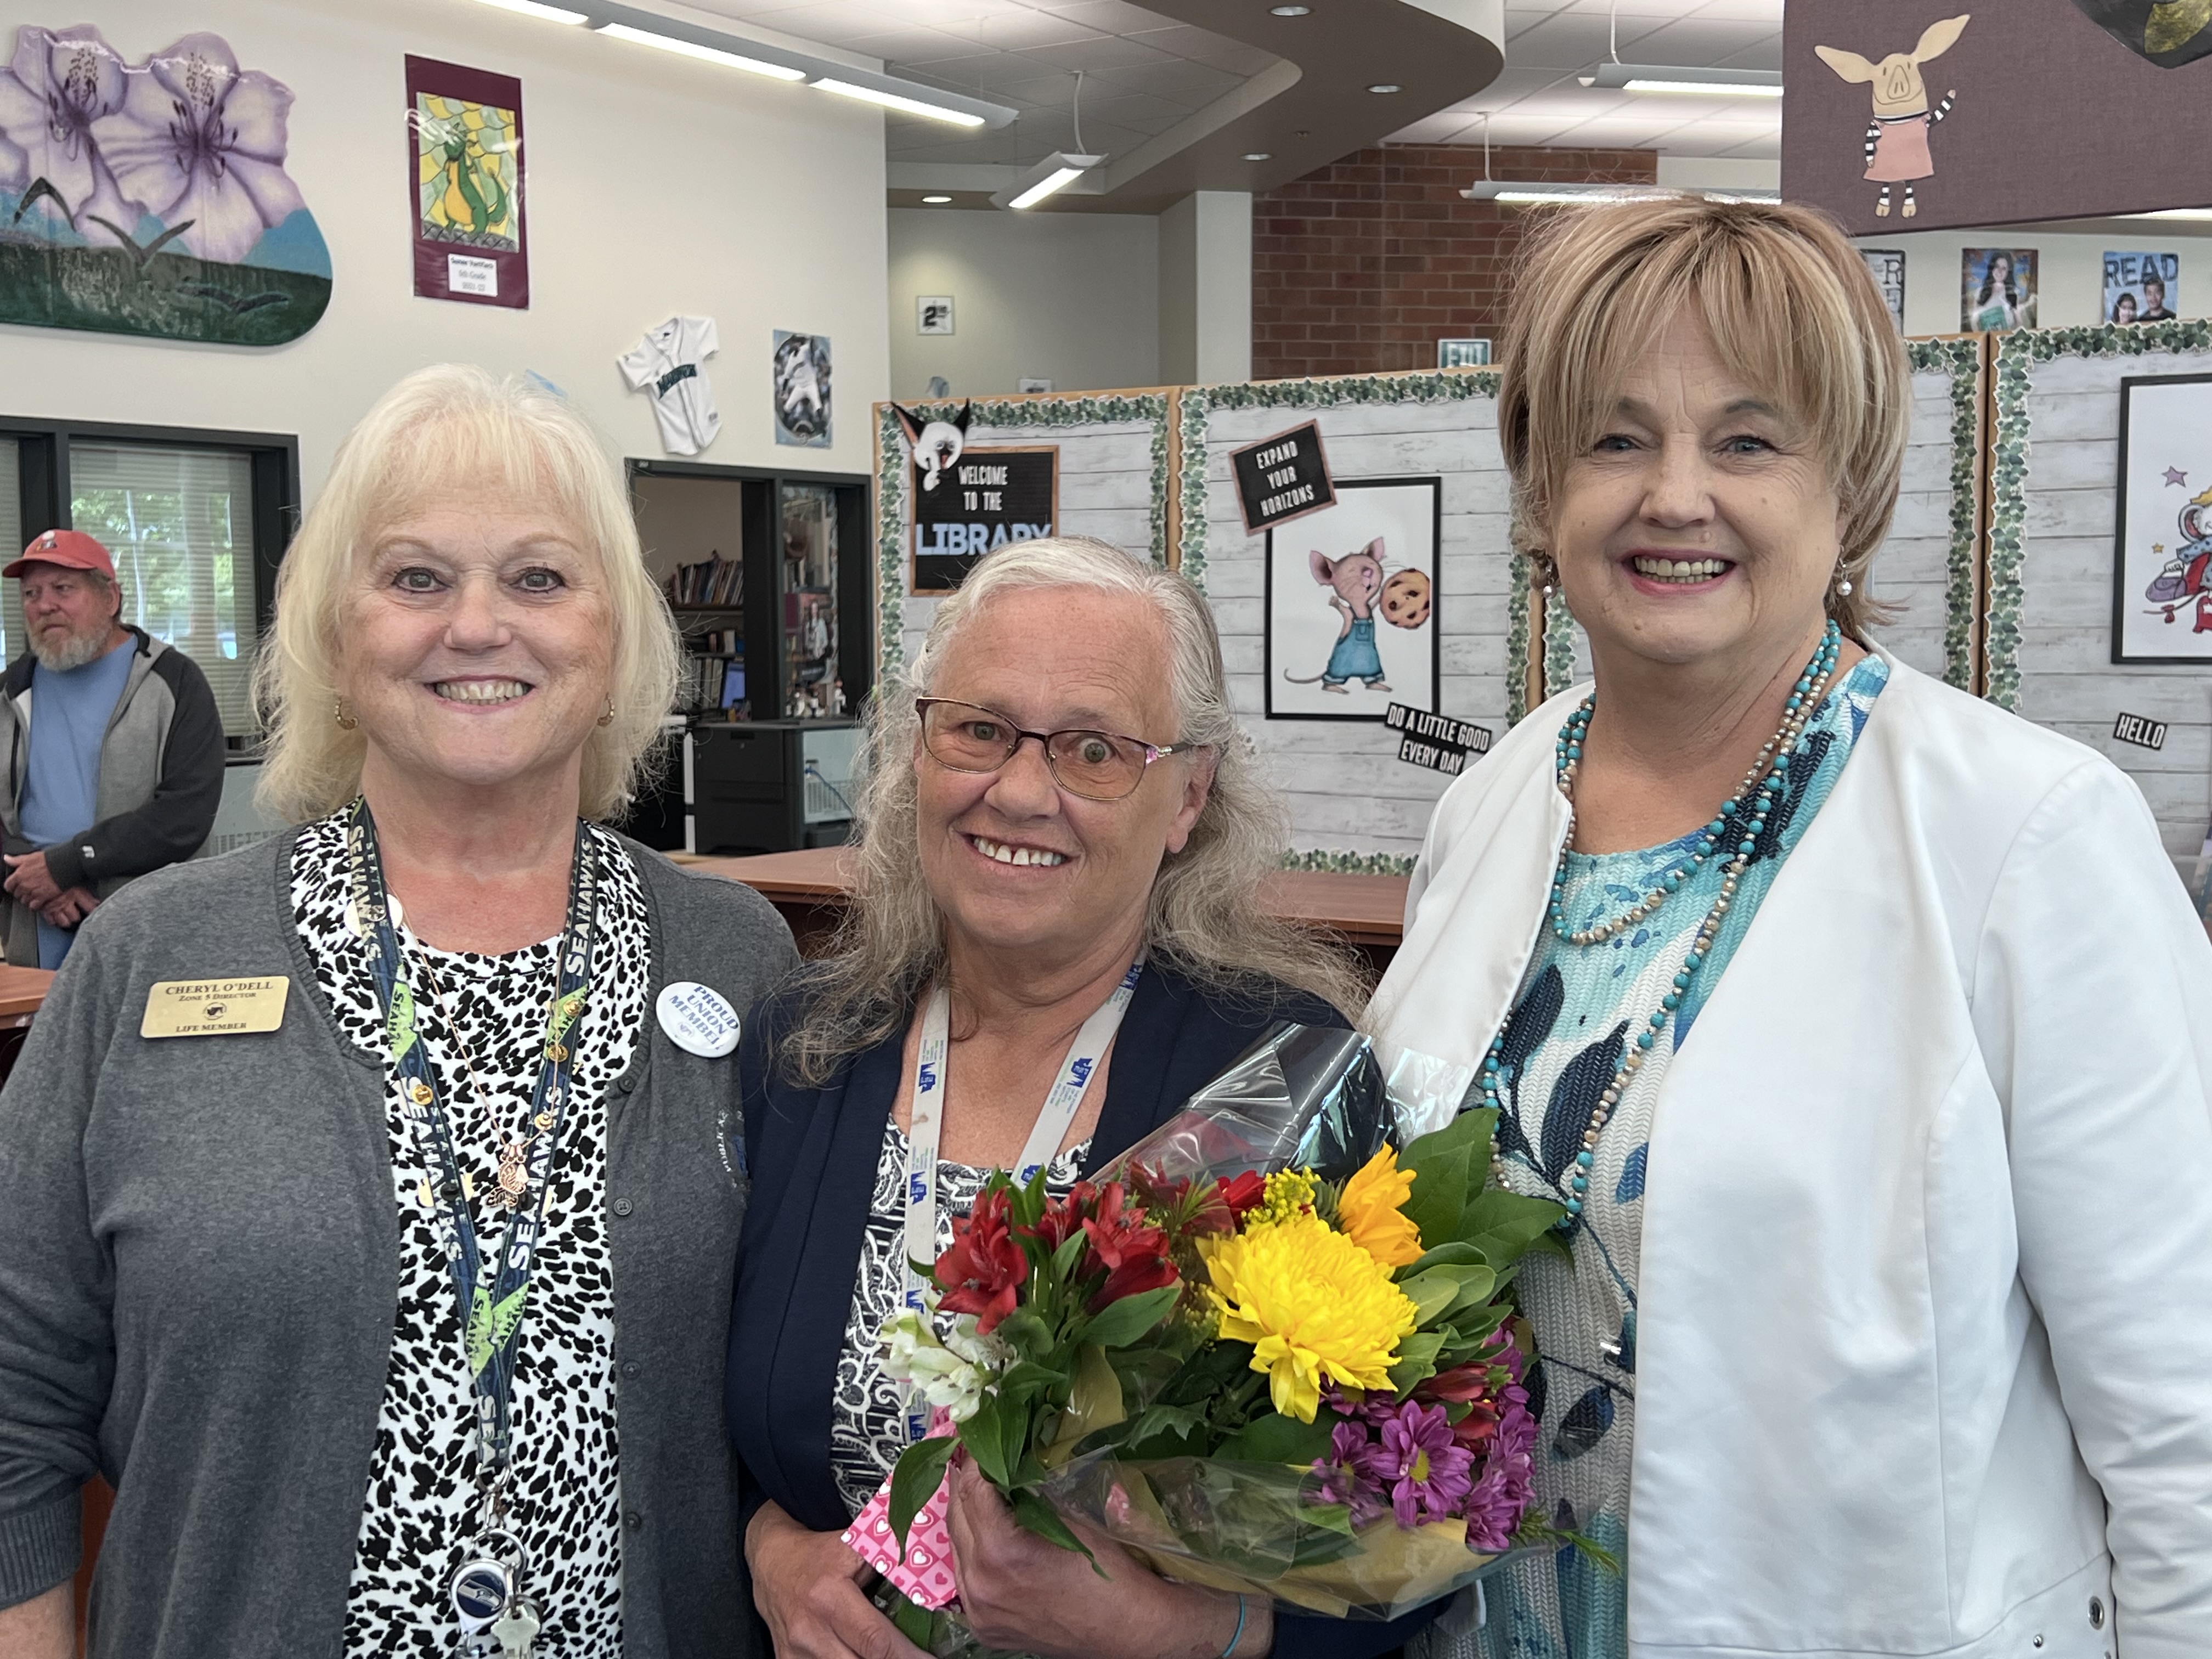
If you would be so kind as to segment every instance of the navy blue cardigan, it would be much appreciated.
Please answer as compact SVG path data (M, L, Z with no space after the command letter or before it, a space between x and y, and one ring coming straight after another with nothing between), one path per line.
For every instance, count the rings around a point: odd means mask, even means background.
M836 1366L843 1342L880 1146L901 1073L903 1031L855 1057L823 1088L794 1086L772 1066L776 1039L805 993L805 979L763 1002L746 1018L738 1056L750 1194L733 1303L725 1401L727 1430L742 1464L744 1521L770 1498L808 1528L840 1531L849 1521L832 1477L830 1443ZM1346 1023L1334 1009L1286 988L1271 1004L1222 999L1156 962L1142 975L1115 1044L1104 1105L1084 1168L1087 1175L1162 1123L1279 1018L1340 1027ZM1398 1647L1441 1607L1389 1624L1279 1617L1273 1652L1280 1659L1365 1659Z

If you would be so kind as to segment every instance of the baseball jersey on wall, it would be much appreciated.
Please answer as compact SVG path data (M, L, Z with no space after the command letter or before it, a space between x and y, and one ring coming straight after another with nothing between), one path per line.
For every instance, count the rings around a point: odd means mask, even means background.
M711 443L719 432L720 417L702 363L719 350L716 325L711 318L673 317L647 332L617 362L627 382L635 390L646 391L652 397L665 449L672 454L694 455Z

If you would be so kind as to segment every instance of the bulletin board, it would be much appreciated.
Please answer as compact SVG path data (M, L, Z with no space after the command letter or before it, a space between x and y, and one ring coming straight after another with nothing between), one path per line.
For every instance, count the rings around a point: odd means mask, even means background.
M2102 751L2135 779L2152 807L2167 848L2188 873L2212 824L2212 665L2113 661L2115 600L2142 604L2140 584L2116 582L2122 381L2136 377L2212 374L2212 323L2179 321L2158 324L2020 331L1998 336L1994 345L1991 471L1984 676L1990 700ZM2168 493L2176 513L2212 481L2212 429L2132 435L2137 465L2150 459L2183 475ZM2192 606L2171 624L2176 639L2187 640L2196 625Z
M1989 353L1995 335L1960 335L1907 341L1913 404L1898 506L1889 534L1872 562L1869 586L1874 597L1901 608L1896 621L1874 631L1876 641L1910 666L1964 690L1975 690L1980 632L1979 591ZM1590 678L1588 643L1562 602L1548 605L1543 648L1544 695L1554 695Z
M1220 631L1233 702L1290 803L1293 866L1393 874L1409 868L1450 775L1399 758L1409 731L1376 717L1379 704L1419 698L1432 719L1419 724L1463 734L1468 725L1498 738L1527 708L1532 608L1527 578L1510 545L1510 489L1496 434L1497 373L1482 369L1193 387L1179 397L1179 567L1206 591ZM1419 568L1431 580L1435 676L1431 688L1411 630L1375 623L1391 691L1370 691L1350 660L1328 649L1339 625L1328 586L1310 574L1315 554L1334 564L1379 540L1386 570ZM1329 510L1250 532L1231 457L1310 422L1317 427L1337 499ZM1334 667L1350 680L1336 696L1313 686ZM1433 494L1434 529L1424 532L1419 514ZM1317 620L1325 629L1318 645L1307 630Z
M902 405L924 421L951 421L968 410L964 455L1004 450L1033 456L1048 447L1056 452L1051 533L1093 536L1159 562L1170 553L1170 394L1164 391L924 401ZM877 684L883 684L920 650L942 594L916 592L912 582L916 508L915 469L892 404L874 405L878 614Z

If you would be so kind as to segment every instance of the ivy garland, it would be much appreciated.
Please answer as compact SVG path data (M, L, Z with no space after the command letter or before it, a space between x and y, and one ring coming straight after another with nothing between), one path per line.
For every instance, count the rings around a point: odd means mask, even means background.
M971 426L999 429L1025 428L1059 429L1080 426L1144 422L1151 428L1149 528L1150 552L1156 563L1166 561L1170 463L1168 433L1169 399L1165 393L1120 393L1060 398L944 400L909 404L910 410L925 420L953 417L964 404L972 406ZM879 410L878 441L878 679L881 683L903 666L902 627L910 471L902 433L891 404Z
M1984 646L1987 699L2008 709L2016 708L2020 688L2021 611L2022 608L2026 490L2030 446L2027 403L2034 365L2060 357L2132 357L2212 351L2212 322L2200 319L2118 325L2112 325L2007 332L1996 347L1987 611Z
M1975 491L1980 403L1980 342L1971 337L1909 341L1909 365L1913 373L1944 373L1949 376L1952 408L1950 483L1950 539L1946 558L1945 611L1945 680L1949 685L1972 692L1974 676L1972 632L1977 600L1976 568L1978 531Z
M1285 870L1360 875L1406 876L1411 874L1416 861L1412 856L1384 853L1364 854L1334 850L1287 851L1282 857L1282 866Z

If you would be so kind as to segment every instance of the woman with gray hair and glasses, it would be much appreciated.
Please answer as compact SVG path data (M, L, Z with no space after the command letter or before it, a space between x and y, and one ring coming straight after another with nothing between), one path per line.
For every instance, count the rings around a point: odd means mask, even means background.
M782 1659L891 1659L915 1653L864 1593L869 1570L837 1535L881 1485L916 1428L878 1360L878 1328L899 1304L906 1259L941 1249L990 1170L1042 1164L1056 1193L1139 1140L1279 1018L1342 1026L1364 988L1347 958L1263 913L1257 889L1286 844L1286 820L1231 710L1215 629L1203 599L1187 580L1094 540L1054 538L988 556L938 612L908 684L886 692L873 738L858 882L837 949L750 1018L739 1052L747 1158L753 1181L732 1328L726 1416L745 1474L745 1545L759 1607ZM1253 1659L1266 1653L1361 1656L1397 1647L1420 1615L1397 1626L1284 1618L1228 1594L1163 1581L1101 1540L1100 1567L1024 1532L973 1468L955 1468L951 1523L963 1613L988 1647L1070 1659ZM1089 1079L1072 1100L1054 1085L1062 1074Z

